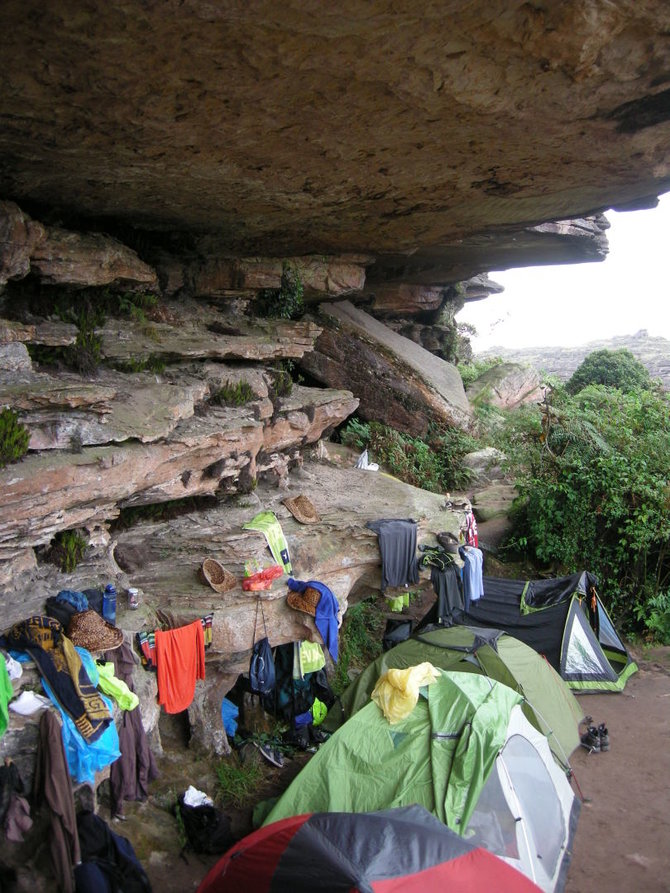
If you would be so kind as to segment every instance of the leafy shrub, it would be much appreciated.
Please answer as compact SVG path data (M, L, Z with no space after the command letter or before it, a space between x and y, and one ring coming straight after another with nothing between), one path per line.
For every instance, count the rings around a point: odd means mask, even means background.
M340 440L344 445L361 450L365 449L370 440L370 424L360 420L355 417L351 417L347 421L345 425L340 431Z
M28 450L30 435L28 429L19 421L17 413L6 406L0 413L0 468L19 461L24 457Z
M642 389L647 389L651 387L652 383L648 370L634 356L628 349L620 349L612 351L604 349L590 353L575 371L566 384L567 393L575 394L589 385L600 385L617 388L624 392L629 393Z
M223 385L210 394L210 403L216 405L239 406L258 398L256 394L248 382L242 380L236 383L227 380Z
M409 436L375 421L367 423L350 418L340 434L341 441L358 449L368 448L371 454L370 459L381 464L402 481L432 492L442 492L467 486L471 479L471 471L463 466L461 461L464 455L479 445L474 438L457 428L434 429L424 438Z
M348 674L349 669L362 670L381 653L383 632L385 624L384 610L380 606L376 598L372 597L347 607L339 637L338 660L331 686L336 695L340 695L351 681Z
M562 573L588 568L599 577L602 593L613 616L625 629L632 630L651 599L666 589L670 575L670 437L670 402L667 395L648 390L625 393L615 388L588 386L573 397L564 389L556 388L542 407L527 407L510 415L504 448L514 471L521 498L518 507L516 537L526 537L530 552Z
M642 623L652 638L665 645L670 645L670 590L650 597L647 602L636 607L636 619Z
M284 261L282 272L280 289L264 289L259 292L255 305L255 311L258 315L267 317L289 319L299 319L304 313L305 309L303 296L304 290L300 274L296 267Z

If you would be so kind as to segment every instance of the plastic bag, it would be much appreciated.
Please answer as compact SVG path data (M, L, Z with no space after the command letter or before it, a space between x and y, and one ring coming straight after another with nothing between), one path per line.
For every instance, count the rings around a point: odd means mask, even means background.
M410 715L418 700L420 686L432 684L438 677L440 672L430 662L424 662L416 666L405 669L390 669L381 676L377 682L371 696L372 700L380 707L390 724L395 724Z

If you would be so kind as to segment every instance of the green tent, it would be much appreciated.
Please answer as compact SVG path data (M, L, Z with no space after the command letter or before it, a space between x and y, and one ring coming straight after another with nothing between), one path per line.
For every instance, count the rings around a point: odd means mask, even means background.
M285 791L266 818L264 825L287 817L311 812L367 812L417 803L423 806L459 835L500 855L548 891L555 891L564 877L579 807L566 776L553 759L545 737L530 724L521 711L522 696L505 685L482 675L441 671L437 681L422 689L417 705L408 717L392 726L374 701L358 711L325 743Z
M542 656L521 641L500 631L455 626L422 631L394 647L369 665L342 695L340 707L332 709L324 725L331 731L368 703L373 689L379 677L390 668L406 668L427 661L442 669L486 675L505 684L524 697L523 710L530 722L548 738L551 749L559 763L567 769L569 756L580 744L578 726L584 715L578 701L558 674Z

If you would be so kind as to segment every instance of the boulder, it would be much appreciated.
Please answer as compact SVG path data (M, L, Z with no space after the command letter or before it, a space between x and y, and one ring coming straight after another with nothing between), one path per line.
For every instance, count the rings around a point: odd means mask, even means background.
M462 465L470 471L472 475L471 486L476 487L502 479L503 475L501 464L505 458L505 454L492 446L465 454L461 461Z
M335 304L320 305L320 318L324 327L315 344L314 350L304 355L300 365L315 379L331 387L348 387L360 396L359 414L366 419L379 421L415 436L424 434L432 423L465 427L470 419L470 410L459 373L455 367L394 332L362 310L345 301Z
M533 367L510 363L502 363L494 366L476 378L467 388L468 399L473 403L483 402L501 409L511 409L525 403L542 401L543 395L543 389L541 385L539 373Z

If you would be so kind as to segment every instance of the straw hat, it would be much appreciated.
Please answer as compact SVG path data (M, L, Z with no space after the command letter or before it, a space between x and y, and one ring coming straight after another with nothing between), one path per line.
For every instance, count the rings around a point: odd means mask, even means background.
M295 610L301 611L316 617L316 609L321 597L321 593L312 587L307 587L302 593L294 592L290 592L287 597L287 604Z
M75 613L70 620L67 630L67 637L77 646L82 647L92 652L108 651L120 647L123 642L123 631L107 622L94 609L82 612Z
M222 593L226 592L234 588L237 584L237 580L218 560L211 558L207 558L203 562L199 572L201 579L217 592Z
M320 521L320 517L310 500L305 496L301 494L300 495L283 499L282 502L298 522L305 524L316 523Z

